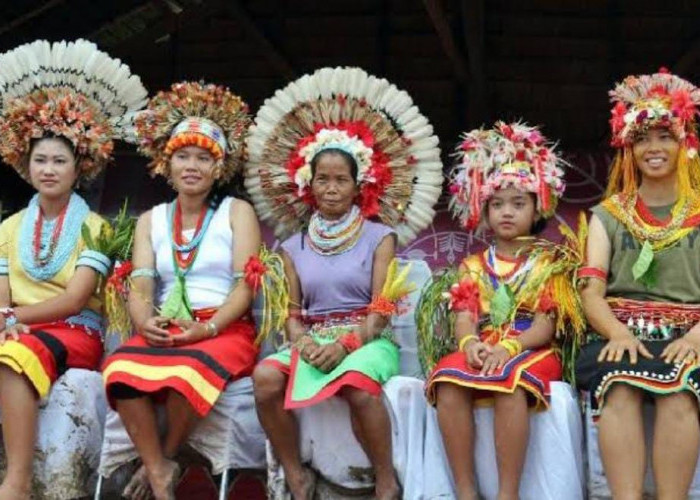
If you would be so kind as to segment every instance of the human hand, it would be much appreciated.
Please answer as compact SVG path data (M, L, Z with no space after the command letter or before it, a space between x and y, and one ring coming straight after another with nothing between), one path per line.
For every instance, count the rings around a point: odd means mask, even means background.
M0 332L0 345L2 345L8 340L19 340L19 334L28 334L31 332L30 328L26 325L20 323L16 323L16 324L8 328L4 329Z
M506 362L511 358L510 354L505 347L499 344L497 344L493 346L492 345L490 354L484 359L482 368L480 373L483 375L490 376L498 370L502 369Z
M152 316L143 323L140 329L139 334L143 336L148 344L152 346L159 347L172 346L173 344L170 332L164 328L170 324L170 319L162 316Z
M627 351L629 354L631 364L636 364L639 355L649 359L653 359L653 355L649 352L642 342L631 333L627 332L626 334L611 338L601 351L598 357L598 362L620 362Z
M311 364L324 373L328 373L334 369L347 355L347 351L339 342L334 342L318 346L318 347L314 353L309 356L310 364Z

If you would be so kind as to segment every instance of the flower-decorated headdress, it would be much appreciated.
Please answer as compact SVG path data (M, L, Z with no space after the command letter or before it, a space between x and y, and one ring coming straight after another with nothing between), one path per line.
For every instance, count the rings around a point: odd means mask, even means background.
M285 237L302 228L313 212L314 202L310 189L312 159L324 150L337 149L349 154L357 165L358 198L356 202L365 217L377 217L384 223L395 228L400 244L404 244L431 223L434 213L433 206L440 195L443 177L437 138L427 120L413 104L410 96L385 80L370 75L358 68L322 68L293 82L266 101L257 114L247 142L250 157L245 169L246 185L260 218L273 222L277 237Z
M565 185L563 179L565 162L558 153L537 128L521 123L506 123L499 121L490 129L476 129L464 134L456 149L457 163L450 174L450 209L467 230L475 230L480 223L483 204L499 189L514 187L523 191L536 194L537 200L537 209L541 216L548 218L554 214L558 200L563 193Z
M631 151L636 135L654 127L662 127L670 129L682 147L679 156L679 185L681 189L680 198L687 197L690 191L700 188L700 164L697 159L699 143L696 127L696 118L700 101L700 90L691 83L661 68L657 73L646 75L630 75L609 92L613 106L610 122L612 134L611 144L620 150L611 168L606 197L618 192L630 194L636 190L639 182ZM688 163L694 163L697 167L690 168Z
M113 138L125 139L130 136L134 112L144 106L147 93L138 76L131 74L128 66L102 52L91 42L84 40L51 43L41 40L15 48L0 56L0 155L4 161L14 167L25 180L29 180L27 157L32 140L48 136L62 136L74 145L80 178L92 178L106 165L113 151Z
M188 146L198 146L211 152L217 163L223 167L218 181L223 182L230 180L241 164L245 156L245 150L243 141L249 125L248 106L237 96L224 87L215 85L195 82L180 82L172 85L170 91L162 91L148 101L147 108L137 116L135 123L140 152L153 160L149 166L153 174L168 176L170 156L178 149Z

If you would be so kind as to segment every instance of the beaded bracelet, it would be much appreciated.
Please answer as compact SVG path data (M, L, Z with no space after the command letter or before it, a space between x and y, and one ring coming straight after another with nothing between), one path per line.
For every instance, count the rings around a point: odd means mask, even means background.
M521 353L523 349L522 344L519 340L512 338L505 338L507 339L502 339L499 343L509 354L511 358L516 356Z
M336 342L340 344L346 351L349 354L355 351L360 348L363 344L362 339L358 333L354 332L350 332L340 336Z
M461 353L465 349L466 345L470 340L474 339L479 340L478 336L473 334L468 334L470 335L466 335L459 340L458 345L458 349Z

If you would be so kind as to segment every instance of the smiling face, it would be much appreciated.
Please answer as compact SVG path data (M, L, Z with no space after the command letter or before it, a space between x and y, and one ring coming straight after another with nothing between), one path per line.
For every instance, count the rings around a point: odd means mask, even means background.
M315 161L311 185L312 193L314 197L319 211L325 219L336 219L346 214L350 209L358 192L358 187L352 172L352 166L346 156L330 151L326 151L319 154Z
M677 169L677 162L679 150L679 142L668 128L652 128L642 132L636 137L632 148L634 160L636 165L639 169L643 178L658 180L665 179L674 179Z
M533 195L519 190L510 186L509 188L497 190L488 201L487 208L487 222L496 237L508 241L512 240L518 237L530 235L533 226L537 218L537 212Z
M176 150L172 155L170 161L170 178L174 187L179 193L193 195L198 195L210 191L217 178L217 167L213 156L208 150L195 146L187 146Z
M29 172L32 185L42 197L51 198L59 198L71 192L77 179L78 173L75 156L67 141L60 138L45 138L37 141L32 145L29 157Z

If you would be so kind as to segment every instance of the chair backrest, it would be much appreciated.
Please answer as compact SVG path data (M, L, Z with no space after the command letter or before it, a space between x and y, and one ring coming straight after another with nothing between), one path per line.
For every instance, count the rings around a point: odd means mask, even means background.
M425 284L431 277L431 270L424 260L414 260L400 259L400 267L411 264L408 282L415 284L415 289L401 305L401 314L396 316L392 320L392 327L400 348L401 357L400 374L420 378L424 377L418 356L417 345L417 333L415 319L415 308L419 300L421 291Z

